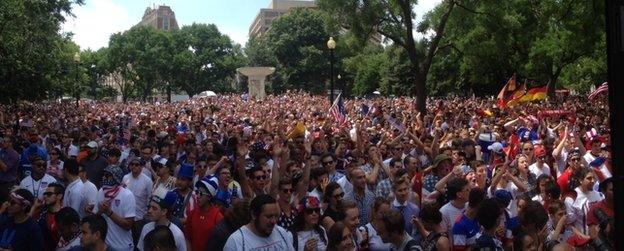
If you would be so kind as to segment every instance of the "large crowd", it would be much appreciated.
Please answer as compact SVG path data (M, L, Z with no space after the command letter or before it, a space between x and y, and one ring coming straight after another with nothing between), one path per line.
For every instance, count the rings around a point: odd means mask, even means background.
M605 100L590 101L584 96L560 96L551 100L520 104L513 107L498 107L495 99L459 97L428 98L426 112L418 113L412 98L390 98L352 99L343 101L347 120L338 124L326 97L299 92L289 92L257 101L236 94L172 103L108 103L104 102L58 103L25 103L2 107L0 118L0 250L237 250L595 250L611 250L613 241L613 189L608 108Z

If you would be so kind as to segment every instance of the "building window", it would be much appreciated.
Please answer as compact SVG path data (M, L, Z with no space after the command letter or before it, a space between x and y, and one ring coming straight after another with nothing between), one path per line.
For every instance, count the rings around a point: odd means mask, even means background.
M169 22L170 20L167 16L165 19L164 17L164 21L163 28L165 30L169 30L170 23Z

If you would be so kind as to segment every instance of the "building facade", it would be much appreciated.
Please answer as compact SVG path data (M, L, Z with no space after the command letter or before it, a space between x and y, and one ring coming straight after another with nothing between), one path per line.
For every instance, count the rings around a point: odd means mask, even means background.
M145 11L141 21L137 25L151 26L157 29L162 30L175 30L179 29L179 27L173 11L169 6L162 5L160 6L155 6L152 8L148 7Z
M258 13L250 27L249 32L249 37L259 37L264 35L271 25L274 19L288 12L293 8L316 8L316 5L314 1L296 0L271 0L271 2L267 8L260 9L259 13Z

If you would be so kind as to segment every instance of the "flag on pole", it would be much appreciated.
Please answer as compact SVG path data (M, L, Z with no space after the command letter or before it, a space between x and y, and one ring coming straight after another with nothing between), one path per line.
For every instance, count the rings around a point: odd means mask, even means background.
M405 127L402 125L397 123L395 118L387 114L384 114L384 117L389 124L393 127L397 129L402 133L405 132Z
M340 127L346 126L347 122L347 115L346 111L342 97L341 92L333 103L329 111L330 113L334 118L334 119Z
M527 102L545 99L547 95L548 85L545 86L533 88L527 91L519 100L519 102Z
M605 82L603 84L599 86L596 90L591 93L588 97L589 100L592 101L597 98L598 95L600 94L608 91L608 84L609 83Z
M497 103L498 107L502 109L508 106L512 106L517 103L517 100L523 96L526 92L526 88L525 84L518 85L516 82L516 78L515 73L507 82L501 90L498 95L498 99Z

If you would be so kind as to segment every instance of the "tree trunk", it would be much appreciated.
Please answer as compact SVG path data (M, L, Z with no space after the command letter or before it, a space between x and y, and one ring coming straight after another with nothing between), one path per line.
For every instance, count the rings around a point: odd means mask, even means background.
M557 68L554 73L548 75L548 88L547 93L548 97L552 99L553 98L555 97L556 84L559 76L563 68L563 66L561 66Z

